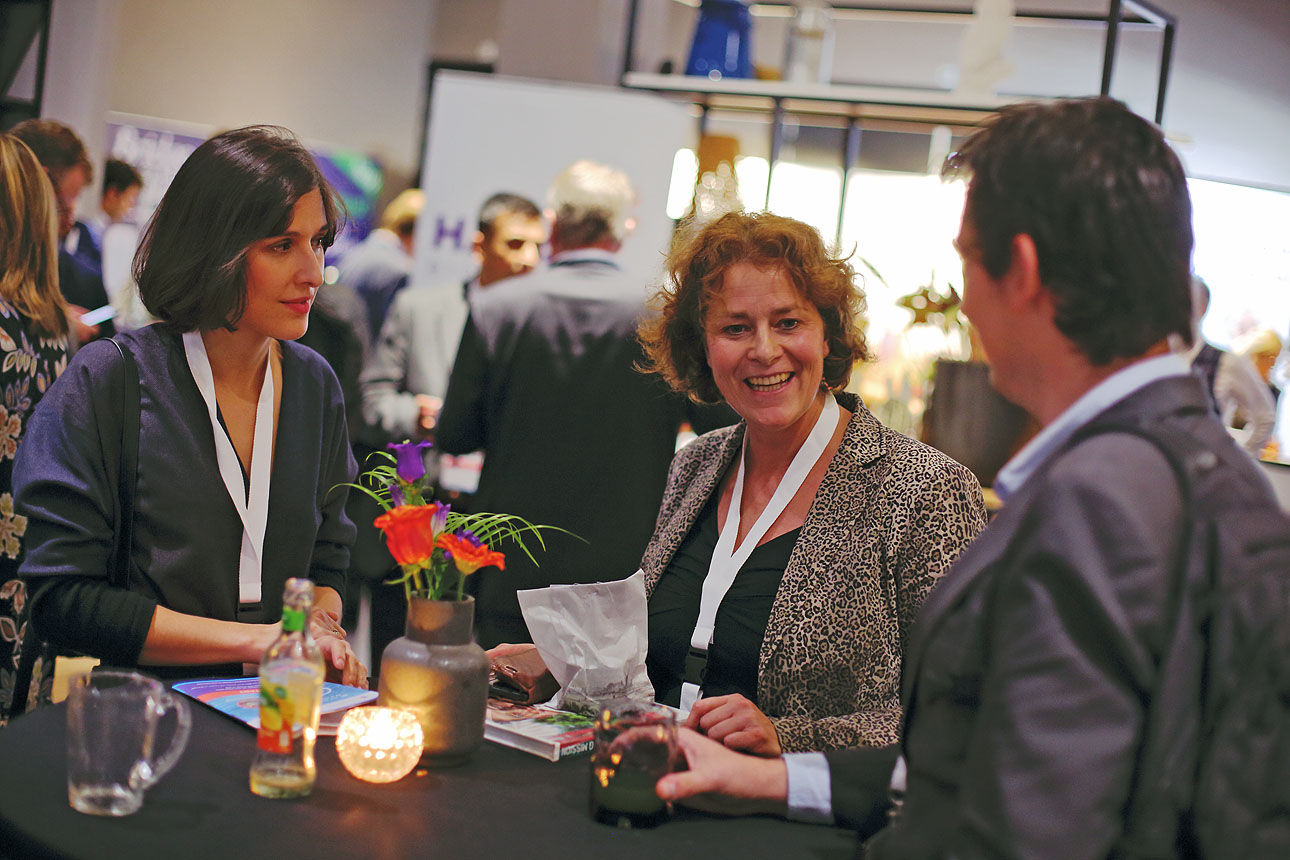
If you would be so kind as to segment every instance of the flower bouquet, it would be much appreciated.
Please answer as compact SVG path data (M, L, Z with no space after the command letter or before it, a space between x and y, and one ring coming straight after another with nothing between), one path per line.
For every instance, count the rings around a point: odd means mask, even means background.
M386 451L371 455L388 460L362 474L358 483L349 485L369 494L386 511L373 522L384 534L389 550L401 568L401 575L389 583L402 583L409 597L417 596L433 600L462 600L465 578L483 567L505 568L505 555L491 548L502 541L513 541L528 557L533 558L524 540L529 535L544 547L541 530L551 526L536 526L517 516L492 513L464 514L452 511L450 505L428 499L423 449L432 446L428 441L392 443Z
M402 583L409 598L405 634L388 644L381 655L377 704L414 711L422 727L423 763L445 767L463 762L482 742L490 668L488 658L472 637L474 599L464 594L465 578L485 566L505 567L504 554L493 549L500 541L512 541L531 557L524 540L531 537L543 546L541 528L511 515L484 513L466 515L452 511L447 504L429 499L423 453L431 444L425 441L394 444L371 457L385 460L364 473L353 486L375 499L385 511L373 523L381 529L402 573L390 583Z

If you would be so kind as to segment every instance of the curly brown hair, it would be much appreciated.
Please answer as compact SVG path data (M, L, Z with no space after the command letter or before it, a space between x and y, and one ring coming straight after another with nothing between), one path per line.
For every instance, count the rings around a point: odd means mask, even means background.
M844 388L856 362L870 358L861 325L865 297L855 284L855 271L845 258L829 252L816 229L802 222L769 213L730 212L689 235L679 235L667 259L668 282L655 295L651 304L661 312L641 322L637 334L647 356L641 370L659 373L672 388L701 403L716 403L722 400L707 359L704 321L711 299L719 293L726 270L735 263L748 263L758 268L781 268L823 317L828 352L824 360L823 380L830 390Z

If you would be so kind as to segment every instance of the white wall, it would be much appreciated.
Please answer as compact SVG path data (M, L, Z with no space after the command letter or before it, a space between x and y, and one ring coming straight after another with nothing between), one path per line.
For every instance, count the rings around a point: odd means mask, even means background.
M105 120L115 55L116 32L120 0L60 0L52 6L49 44L42 116L62 122L75 129L89 149L92 163L101 164ZM87 189L86 197L90 205L97 204L97 196Z
M214 3L195 0L55 0L53 13L45 115L68 122L83 136L93 155L99 155L106 112L119 111L223 127L265 122L287 126L307 140L363 150L384 159L397 174L409 173L417 164L425 70L429 58L434 0L222 0Z
M617 84L626 24L627 3L623 0L502 0L498 24L498 72L506 75L556 79L606 85Z

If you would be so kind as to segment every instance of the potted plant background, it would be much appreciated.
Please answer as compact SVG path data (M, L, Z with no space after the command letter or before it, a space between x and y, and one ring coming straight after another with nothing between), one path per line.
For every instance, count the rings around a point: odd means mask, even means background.
M920 438L971 469L984 487L990 487L998 470L1033 433L1030 420L1024 411L997 393L990 384L985 353L972 326L961 313L961 298L953 284L937 287L934 269L928 282L897 301L913 314L910 327L922 325L938 327L946 338L947 350L933 362L929 397L922 417Z

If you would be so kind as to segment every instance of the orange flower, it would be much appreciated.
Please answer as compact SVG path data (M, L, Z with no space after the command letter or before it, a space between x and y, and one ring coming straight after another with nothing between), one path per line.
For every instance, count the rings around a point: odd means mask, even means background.
M400 565L415 565L424 563L431 557L435 544L434 518L438 512L438 504L425 505L404 505L393 508L376 519L373 524L383 530L389 550Z
M483 544L467 530L461 535L440 534L435 544L444 550L454 563L458 571L463 575L472 574L481 567L494 566L504 570L504 557L502 553L490 550L488 546Z

